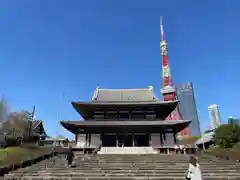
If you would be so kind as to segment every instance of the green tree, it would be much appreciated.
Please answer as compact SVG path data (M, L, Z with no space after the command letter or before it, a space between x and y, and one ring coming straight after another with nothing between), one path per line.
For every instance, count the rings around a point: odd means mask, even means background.
M234 144L238 143L240 140L240 127L239 125L225 124L223 125L222 125L215 130L215 136L216 144L220 146L222 148L230 148L234 146Z
M199 136L192 136L190 137L184 137L181 139L179 139L178 143L179 141L179 144L185 145L189 144L193 144L201 137Z

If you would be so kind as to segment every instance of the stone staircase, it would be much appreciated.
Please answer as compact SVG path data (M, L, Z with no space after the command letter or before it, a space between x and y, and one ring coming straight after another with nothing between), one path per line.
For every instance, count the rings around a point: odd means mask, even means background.
M98 153L99 154L158 154L158 152L151 147L102 147Z
M177 180L184 179L184 175L188 167L188 155L153 155L106 155L86 156L76 153L76 168L66 168L65 165L66 161L63 155L62 157L59 156L50 160L46 160L25 168L19 169L6 175L5 174L5 179L27 179L37 180L44 179L57 179L90 180L125 180L136 179L171 180ZM229 179L240 180L240 165L233 162L216 159L212 159L208 157L204 157L199 160L204 180L224 180Z

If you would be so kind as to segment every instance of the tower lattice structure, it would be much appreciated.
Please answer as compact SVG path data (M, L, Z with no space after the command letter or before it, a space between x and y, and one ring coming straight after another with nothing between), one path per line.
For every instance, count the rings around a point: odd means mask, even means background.
M160 17L160 30L161 34L160 47L162 58L162 70L163 86L161 90L162 96L163 94L164 101L172 101L177 100L176 89L174 85L173 85L171 73L169 64L168 59L168 54L167 43L165 39L164 38L164 32L163 28L162 17ZM182 116L180 112L178 105L173 112L168 116L168 120L182 120ZM183 129L179 134L181 137L186 136L190 137L190 133L188 128Z

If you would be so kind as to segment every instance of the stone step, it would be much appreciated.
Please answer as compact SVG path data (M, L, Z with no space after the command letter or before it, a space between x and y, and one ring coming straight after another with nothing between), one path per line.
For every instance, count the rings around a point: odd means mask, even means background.
M162 162L164 161L160 162L133 162L135 161L129 162L120 162L116 161L112 162L106 162L100 161L95 163L87 162L75 161L76 163L81 164L89 164L87 163L96 164L122 164L126 165L135 164L139 165L143 164L141 165L152 164L177 164L175 163L182 164L188 164L188 162ZM237 163L225 163L209 162L201 162L199 163L204 165L207 164L211 164L226 165L232 165ZM62 163L58 162L61 164L67 163L65 162L60 162Z
M172 166L166 165L161 165L151 166L153 165L138 166L134 165L130 166L126 166L118 165L120 166L114 165L110 165L112 164L107 165L89 166L84 166L76 164L75 163L76 168L80 168L85 169L92 168L113 169L137 169L153 169L151 168L160 169L169 169L170 166L172 168L170 169L187 168L188 168L188 165L170 165ZM230 166L226 166L210 165L204 165L206 166L200 165L201 169L204 168L211 168L228 169L235 168L239 169L240 167L235 165ZM46 165L48 166L34 167L27 167L25 168L38 169L55 168L63 168L66 166L64 165Z
M185 169L189 167L187 166L168 166L167 165L165 166L132 166L131 167L125 166L98 166L88 167L80 166L76 165L76 168L79 169L151 169L149 170L156 169L166 169L164 170L173 169ZM201 169L236 169L240 170L240 168L236 166L223 167L215 166L201 166ZM47 169L56 168L63 169L65 168L65 164L64 166L55 165L57 166L36 167L31 167L31 169ZM170 167L172 168L169 168Z
M55 157L49 160L45 160L26 168L19 169L5 176L8 179L13 179L13 175L23 179L45 179L45 180L54 178L59 179L87 180L106 180L111 180L144 179L164 180L179 179L184 179L184 175L188 168L188 156L166 155L151 155L145 156L133 155L113 156L109 155L105 156L76 156L75 160L76 166L75 168L66 168L65 165L67 162L64 156ZM240 180L240 165L229 161L199 159L201 170L205 180L223 180L230 179Z
M157 165L140 165L142 166L134 165L129 166L125 165L114 165L110 164L102 165L97 165L93 166L89 165L84 165L74 164L78 167L85 168L93 168L97 167L102 168L107 168L111 166L111 167L118 168L137 168L135 167L142 168L148 168L165 167L163 168L170 167L174 168L181 167L188 167L188 165L180 164L175 165L177 164L171 165L167 164ZM240 168L240 166L234 165L224 166L220 166L213 164L215 165L200 165L201 169L203 167L214 167L225 168L225 169L233 167L238 168ZM43 168L60 167L65 167L66 164L62 165L55 165L47 164L49 165L41 166L37 167L37 166L31 168Z
M177 166L169 168L169 166L163 166L147 167L149 166L141 167L130 167L132 168L118 167L109 166L103 167L97 167L89 168L78 166L75 167L71 169L75 170L73 169L82 170L108 170L106 169L111 170L117 169L124 170L179 170L186 169L189 167L187 166ZM38 170L66 170L66 167L64 166L52 166L54 167L39 168L33 167L21 168L23 169L22 170L27 170L31 169ZM239 168L234 166L226 168L227 167L209 166L202 166L201 169L204 170L211 170L215 169L218 170L228 170L233 169L240 170ZM17 170L21 170L21 169L19 169Z
M103 160L112 160L116 159L121 160L152 160L166 160L173 161L177 160L178 161L182 161L189 160L189 156L187 157L181 158L177 158L169 156L158 156L152 157L142 156L134 156L136 157L129 156L125 155L127 156L114 155L113 157L104 157L98 156L91 156L88 155L84 156L75 156L76 159L86 158L93 159L93 160L96 159L95 157L98 159ZM201 158L199 159L206 160L221 161L221 159L220 158L216 158L212 157L214 158ZM57 159L61 158L63 159L67 157L65 156L57 156L52 158L53 159Z
M118 156L124 158L128 157L135 158L137 157L140 158L144 157L145 158L158 157L162 157L177 158L181 159L183 158L187 158L190 156L187 154L177 154L171 153L173 154L148 154L144 155L140 154L133 155L135 154L128 154L120 155ZM107 155L97 155L102 158L104 157L105 158L111 158L116 156L116 154L109 154ZM77 155L81 156L83 154L75 153L75 155Z
M187 164L178 163L172 164L167 163L161 164L114 164L110 163L102 164L89 164L73 163L76 165L80 167L108 167L110 164L113 167L154 167L159 166L157 167L164 166L172 166L170 167L182 166L186 167L189 165ZM205 166L207 167L211 166L226 167L224 168L233 167L240 167L239 165L231 164L233 165L227 165L209 164L200 164L201 167ZM31 166L34 167L39 168L43 168L47 166L65 166L66 164L67 163L62 164L56 163L55 164L49 163L50 164L46 164L37 166Z
M93 178L93 177L102 179L113 178L120 178L120 179L124 178L129 177L129 178L134 177L137 179L143 178L148 179L148 177L158 177L162 179L163 179L163 177L170 179L172 177L184 177L184 175L179 173L179 174L166 175L158 174L139 174L135 175L125 174L116 174L118 175L109 174L108 176L100 175L95 175L95 176L90 174L88 175L77 175L79 176L71 175L58 176L54 175L42 175L37 176L25 175L20 175L22 176L17 175L10 177L5 177L5 179L13 179L17 177L20 178L29 177L29 179L36 178L48 179L49 178L58 180L56 179L70 178L68 179L75 178L73 179L82 178ZM225 180L230 178L239 180L239 175L235 175L231 174L227 175L222 174L214 175L214 176L211 174L203 174L203 177L207 177L212 178L221 177L223 180L225 177Z
M115 155L111 157L109 157L105 156L107 157L96 156L100 159L109 159L107 160L116 159L121 159L125 160L134 159L138 160L145 159L149 159L153 160L158 159L166 159L164 160L169 159L170 161L175 160L180 160L178 161L188 160L189 158L189 156L185 157L177 158L178 157L164 156L156 156L152 157L144 156L127 156ZM75 156L78 157L96 157L94 156L89 156L85 155L87 156ZM62 157L64 157L63 155ZM216 158L215 160L217 160Z
M177 169L176 170L188 169L188 167L175 167L177 168L171 167L158 167L150 168L146 167L138 168L140 167L133 168L135 167L131 168L127 168L113 167L108 167L104 168L100 168L100 169L105 170L169 170L169 169L173 170ZM235 167L229 168L225 169L227 168L213 167L201 167L201 170L215 170L213 169L220 170L229 170L233 169L240 170L240 169Z
M175 168L182 167L186 168L189 166L187 165L156 165L154 166L150 165L140 166L134 165L130 166L114 165L108 164L110 165L105 165L89 166L84 166L76 164L75 165L76 167L87 168L123 168L127 169L136 168L154 168L162 168L160 167L166 168L170 168L168 167ZM215 167L222 168L226 169L234 167L235 168L240 168L240 167L235 165L230 166L226 166L210 165L205 165L207 166L200 165L201 168ZM40 169L56 167L65 167L65 165L45 165L47 166L35 167L30 167L33 168Z
M95 164L93 165L102 164L106 164L121 165L131 165L133 164L141 166L139 165L145 165L150 164L159 165L163 164L164 166L164 164L168 165L181 164L187 164L189 163L185 163L173 162L175 163L168 162L152 163L132 163L134 162L128 163L127 163L111 162L113 163L109 162L102 163L104 162L101 162L97 163L92 163L89 165ZM231 164L229 163L230 164L218 163L202 163L200 162L201 165L213 165L215 164L221 166L226 166L237 165L232 163ZM88 163L74 162L77 164L88 165L90 164ZM54 163L57 164L65 164L66 162L64 163Z
M150 147L102 147L98 153L99 154L135 154L133 155L146 154L148 155L153 154L158 154L158 150L157 152L154 148Z
M171 176L173 177L167 176L155 176L143 177L114 177L108 176L110 177L94 177L88 176L90 177L71 177L71 180L147 180L145 179L152 180L183 180L186 178L179 176ZM229 177L215 176L203 176L203 179L206 180L224 180L228 179L229 180L239 180L239 178L237 177ZM51 176L47 177L40 177L28 176L24 176L20 178L23 180L30 180L28 179L35 180L42 180L58 179L58 177ZM69 180L69 177L61 177L61 180Z
M77 165L75 166L84 169L94 168L109 169L157 169L161 168L165 169L169 169L170 166L172 168L170 169L187 168L189 167L186 165L174 165L168 166L170 165L153 166L116 166L109 164L109 167L108 165L100 166L85 166ZM240 169L238 166L229 166L227 167L214 165L210 166L209 165L207 166L199 166L202 168L211 168L228 169L235 168ZM57 165L53 166L37 167L31 167L37 169L42 169L55 167L58 168L65 167L65 165Z
M81 169L71 169L71 172L76 172L89 173L87 172L95 173L104 172L108 173L117 172L153 172L159 172L163 173L172 172L183 172L187 171L186 167L185 169L173 169L169 170L165 169L151 169L153 170L147 169L133 169L129 170L125 169L126 170L120 169L106 169L92 170L92 171L88 169L85 170ZM14 171L17 173L24 173L39 172L60 173L62 173L69 172L69 171L62 169L52 169L40 170L35 169L28 171L24 170ZM222 169L217 169L211 168L213 169L201 169L203 173L204 172L222 172L226 173L235 172L239 172L239 170L235 169L230 169L226 170Z
M93 169L112 170L116 169L125 170L140 170L138 169L147 170L167 170L172 169L170 170L186 169L189 167L187 166L171 166L171 168L168 167L170 166L145 166L141 167L137 166L128 167L124 166L100 166L88 167L76 166L75 169L86 170L91 169L95 170ZM226 167L212 166L201 166L201 169L204 170L204 169L209 170L217 169L221 170L225 170L236 169L240 171L240 168L235 166ZM60 166L56 165L58 166L54 166L40 167L31 167L30 169L40 170L51 169L59 170L64 169L66 168L64 164L64 166ZM26 168L27 170L30 168ZM25 169L24 167L23 169Z
M170 162L166 162L152 163L147 163L143 162L141 163L131 162L127 163L115 162L105 162L91 163L81 162L77 162L75 161L76 164L83 165L83 166L86 165L92 165L90 166L98 165L102 165L106 164L117 165L129 166L136 165L140 166L143 165L143 166L148 165L174 165L179 164L188 165L188 163L172 162L174 163ZM226 166L239 165L240 167L240 164L228 163L230 164L216 163L204 163L200 162L201 165L211 165ZM42 164L32 165L35 166L39 166L37 167L44 166L50 164L56 164L63 165L67 163L67 161L65 162L50 162Z
M118 164L129 165L134 164L139 165L154 164L158 165L159 163L160 165L163 164L189 164L188 162L124 162L126 163L120 162L101 162L101 161L97 163L90 163L93 164ZM205 165L210 165L215 164L224 166L233 165L239 165L240 167L240 163L225 163L209 162L199 162L200 164ZM88 164L91 162L83 162L75 161L75 163L81 164L86 165L84 164ZM58 163L61 164L65 164L63 163Z
M139 171L133 172L135 171L127 172L115 172L117 171L111 172L84 172L75 171L71 171L67 172L44 172L20 173L22 172L9 174L9 176L22 176L26 175L35 176L50 176L48 175L55 176L151 176L155 175L156 176L160 176L164 174L166 176L182 175L184 174L183 172L185 171L179 171L173 172L175 171L167 172L158 172L160 171L154 172L137 172ZM217 172L212 172L206 171L208 172L202 172L203 175L213 176L220 175L225 177L226 176L239 176L240 174L240 172Z
M111 163L117 162L124 163L133 163L131 162L140 163L144 163L142 162L149 163L162 163L166 162L173 163L179 162L177 163L188 163L187 159L186 161L176 161L160 160L140 160L142 161L134 160L125 160L127 161L121 160L102 160L92 161L88 159L73 159L77 162L88 162L95 163L99 162L106 163L104 162ZM204 163L212 163L229 164L235 164L235 162L229 161L224 161L226 162L220 161L204 161L200 160L199 162ZM57 162L63 162L67 160L64 159L60 161Z
M71 172L88 173L120 173L124 172L129 173L165 173L169 172L170 173L175 173L184 172L187 170L185 169L172 169L168 170L166 169L148 170L139 169L135 170L123 170L117 169L119 170L114 169L106 170L85 170L72 168L71 171ZM68 173L69 171L69 169L65 168L67 169L50 169L42 170L36 171L38 170L32 171L22 171L24 170L18 171L13 172L15 173L37 173L35 172L40 173ZM230 169L226 170L222 169L202 169L200 170L204 173L212 172L210 173L220 173L218 172L225 173L232 173L232 172L240 174L240 171L236 169Z

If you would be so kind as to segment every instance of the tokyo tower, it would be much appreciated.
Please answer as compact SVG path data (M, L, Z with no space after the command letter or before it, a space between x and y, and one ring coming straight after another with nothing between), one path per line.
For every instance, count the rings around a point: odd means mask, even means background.
M174 85L173 85L171 73L169 64L168 60L168 56L167 43L165 39L164 38L164 33L163 28L162 17L160 17L160 30L161 34L160 47L162 58L162 70L163 86L161 90L162 96L163 94L164 101L173 101L177 100L176 91L176 89ZM178 105L173 112L169 115L168 120L182 120L182 116L180 112ZM179 133L180 137L190 137L190 133L188 128L186 128Z

